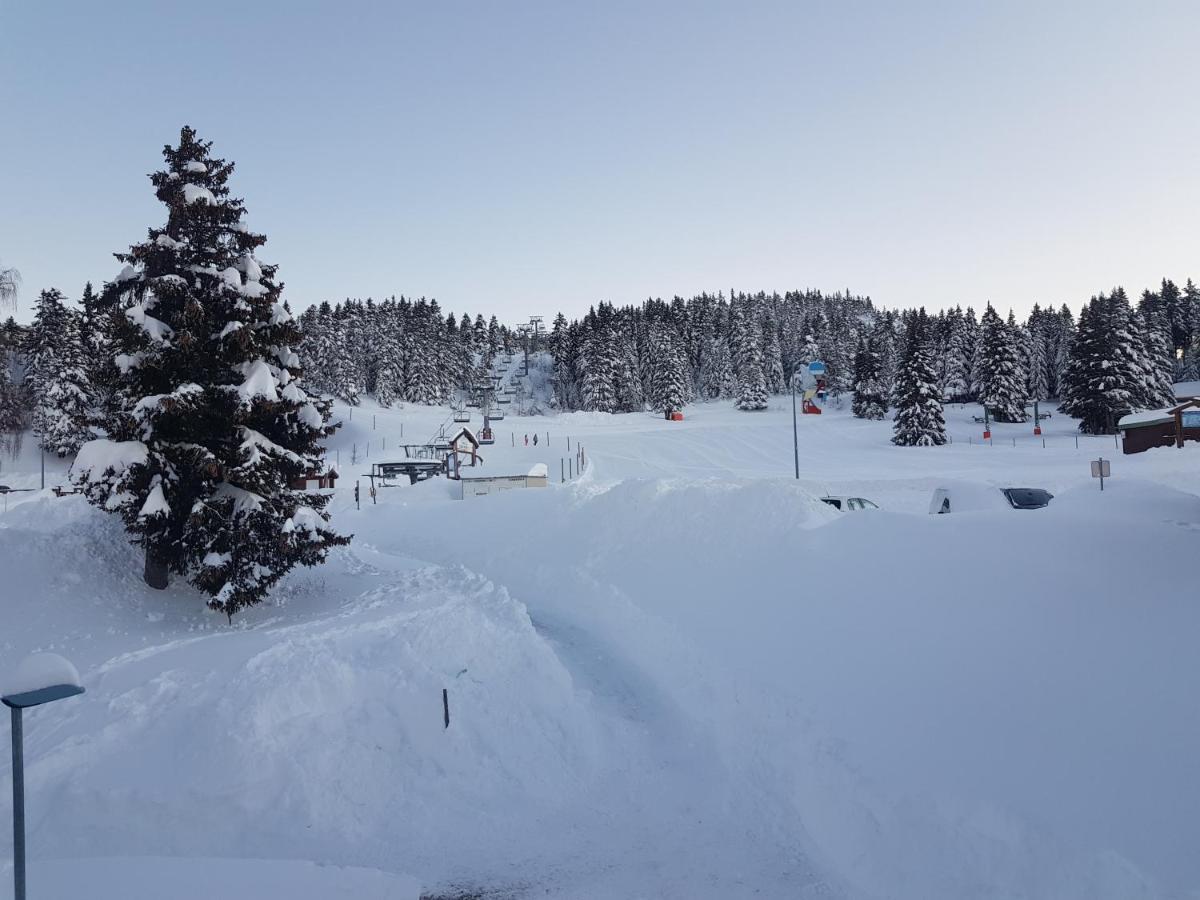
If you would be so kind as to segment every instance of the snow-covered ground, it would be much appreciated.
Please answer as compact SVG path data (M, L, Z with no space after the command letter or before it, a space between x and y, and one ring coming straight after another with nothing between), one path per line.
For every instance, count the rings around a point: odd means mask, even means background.
M1199 894L1200 720L1194 701L1200 609L1189 586L1200 535L1200 448L1121 456L1109 438L1074 438L1074 422L1055 415L1036 439L1030 425L997 425L987 446L971 407L946 410L954 444L941 448L893 448L889 422L859 422L845 409L799 418L800 480L794 479L790 398L775 398L765 413L740 413L724 403L690 406L679 424L651 415L507 416L476 474L522 474L545 462L552 486L466 501L443 479L366 494L368 467L452 424L446 408L337 408L345 424L330 444L343 473L332 508L336 525L356 538L324 567L290 574L271 603L225 623L184 587L149 591L118 524L75 497L12 493L0 521L6 623L0 646L10 667L31 650L55 650L77 663L88 693L26 715L31 881L41 896L129 897L127 887L184 883L199 896L403 896L477 893L498 897L1184 898ZM1057 496L1047 510L925 514L936 485L1044 486ZM21 457L0 467L0 484L37 486L39 461L29 439ZM825 493L869 497L881 512L840 514L815 498ZM1114 461L1102 494L1087 465L1100 454ZM582 477L559 481L582 443L590 463ZM59 484L65 467L51 460L46 484ZM363 481L363 508L351 499L354 479Z

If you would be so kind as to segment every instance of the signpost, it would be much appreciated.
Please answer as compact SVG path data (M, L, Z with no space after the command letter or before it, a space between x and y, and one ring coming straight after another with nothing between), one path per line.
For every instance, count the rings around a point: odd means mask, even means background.
M1110 472L1110 461L1101 458L1091 462L1091 477L1100 479L1100 490L1104 491L1104 478L1111 477Z

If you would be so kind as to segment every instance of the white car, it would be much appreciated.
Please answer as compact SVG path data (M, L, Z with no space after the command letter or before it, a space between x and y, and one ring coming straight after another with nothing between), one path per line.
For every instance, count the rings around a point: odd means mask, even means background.
M844 511L866 510L879 509L878 505L867 499L859 497L833 496L826 496L819 498L825 503L839 510Z

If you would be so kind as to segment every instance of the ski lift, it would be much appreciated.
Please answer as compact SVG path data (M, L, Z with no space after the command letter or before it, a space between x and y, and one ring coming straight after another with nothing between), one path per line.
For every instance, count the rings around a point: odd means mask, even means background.
M503 410L498 409L491 411L490 416L490 420L503 420L505 417Z
M465 423L470 422L471 418L470 413L465 409L455 409L453 420L456 423Z
M484 426L480 431L477 436L480 444L485 444L490 445L496 443L492 429L488 426Z

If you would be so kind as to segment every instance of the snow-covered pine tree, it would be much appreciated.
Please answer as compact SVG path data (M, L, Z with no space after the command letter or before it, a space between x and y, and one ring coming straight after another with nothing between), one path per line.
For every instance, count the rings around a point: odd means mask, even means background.
M869 338L865 338L861 342L855 357L854 396L852 403L852 412L855 417L876 420L882 420L886 415L888 408L888 399L881 380L881 361Z
M768 309L764 314L762 319L763 347L763 368L766 387L769 394L778 394L783 392L787 385L782 359L778 324L774 317Z
M52 379L39 400L34 416L43 449L57 454L60 458L75 454L84 443L95 436L91 424L93 400L87 365L88 355L83 343L82 331L82 315L67 309L58 343L55 371Z
M900 446L940 446L947 442L942 402L931 360L925 342L928 323L926 312L922 308L908 330L906 344L906 354L899 371L896 391L897 405L892 442Z
M658 327L651 336L652 350L648 400L653 409L660 411L672 411L682 409L688 399L682 360L666 328Z
M763 366L760 328L757 316L753 315L753 307L747 304L740 310L734 335L736 341L735 352L737 383L737 393L736 408L745 411L765 410L768 405L768 395Z
M1133 331L1140 338L1143 375L1142 395L1140 405L1150 409L1172 406L1174 402L1173 382L1175 355L1171 348L1170 325L1164 312L1151 309L1132 314Z
M957 307L948 318L948 330L945 349L941 364L941 374L940 381L943 397L955 402L964 402L970 398L971 362L973 344L972 325Z
M1094 297L1082 309L1070 348L1068 363L1063 376L1063 387L1060 409L1080 420L1079 431L1088 434L1112 434L1120 417L1134 410L1143 387L1141 369L1134 362L1133 338L1129 329L1129 308L1123 292Z
M301 336L281 302L275 267L258 262L254 252L266 238L245 228L243 202L230 196L227 182L234 165L210 155L210 145L185 126L177 147L164 147L166 168L149 176L168 213L165 227L151 229L149 239L115 256L127 265L105 292L125 315L116 343L119 376L114 413L105 424L108 437L84 444L71 471L93 504L120 515L128 530L146 551L148 583L163 588L168 571L184 577L208 597L208 606L229 615L258 602L291 567L321 563L331 547L349 542L327 527L326 498L291 488L293 479L324 468L320 439L331 433L328 404L310 398L302 388L298 356L291 349Z
M709 348L704 355L704 361L701 373L701 391L703 399L727 399L732 397L736 385L728 341L723 337L710 338Z
M22 389L12 379L12 357L16 354L4 343L0 341L0 449L15 453L19 448L20 438L25 422L25 408Z
M1047 348L1047 343L1041 329L1041 321L1034 323L1031 318L1031 325L1029 329L1027 372L1027 397L1032 400L1046 400L1049 396L1049 369L1046 352Z
M993 420L1000 422L1020 422L1025 420L1026 380L1019 356L1019 350L1013 333L989 303L981 321L981 334L977 353L980 379L979 401L989 410Z
M613 381L616 361L612 352L614 337L611 330L606 329L599 333L594 332L585 339L582 355L584 369L581 387L581 402L583 410L605 412L613 412L616 408L616 396Z
M25 336L23 350L25 367L24 382L34 408L40 407L46 392L55 379L60 361L62 345L66 329L67 310L64 304L64 296L59 290L52 288L40 292L34 318ZM45 432L46 424L35 415L33 429L39 436Z

